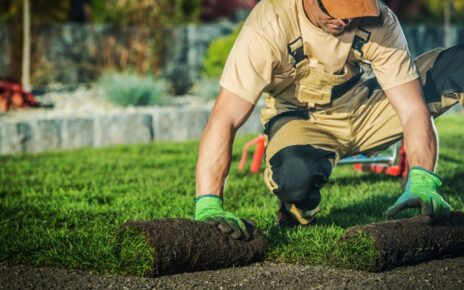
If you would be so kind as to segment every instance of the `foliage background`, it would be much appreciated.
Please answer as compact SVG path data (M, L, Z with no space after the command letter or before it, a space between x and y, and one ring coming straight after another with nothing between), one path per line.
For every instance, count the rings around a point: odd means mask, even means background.
M211 42L208 48L203 65L203 71L205 76L210 77L219 77L222 72L225 62L235 41L238 36L240 31L241 25L239 25L231 34L226 36L220 37Z
M172 38L174 28L188 23L199 23L203 21L217 21L218 17L223 17L237 9L250 9L258 0L141 0L137 1L125 0L86 0L91 2L91 22L95 31L102 26L108 27L109 32L105 37L104 44L93 48L96 61L93 72L83 71L92 79L96 79L101 73L109 70L114 71L130 70L135 73L152 75L156 78L163 76L167 52ZM64 26L69 25L71 4L73 0L50 1L44 0L31 0L32 26L32 82L41 78L49 72L50 64L44 62L42 55L44 47L40 47L38 40L39 33L52 23L60 23ZM23 0L0 0L0 23L7 25L8 37L7 46L9 64L8 70L12 79L19 80L21 75L22 49L22 10ZM404 22L425 23L443 23L444 0L385 0ZM219 75L229 50L238 32L236 31L229 37L221 38L211 44L207 58L204 63L204 74L208 77L215 77ZM464 23L464 0L453 0L452 23Z
M139 31L137 37L133 37L126 41L131 49L137 50L135 54L143 56L129 61L123 61L129 53L127 48L121 47L112 53L101 58L98 67L101 71L130 69L143 74L150 73L156 76L160 75L166 54L167 45L170 39L170 30L176 26L186 23L196 23L200 15L200 8L201 0L143 0L139 1L119 0L92 0L91 5L92 22L96 25L107 25L117 35L131 35L131 31L135 28ZM39 31L43 30L48 24L55 23L69 24L71 0L54 1L40 0L29 1L31 6L32 64L32 72L41 64L41 53L38 49L37 36ZM7 24L8 36L8 43L12 46L7 50L11 53L9 57L11 78L19 81L21 73L22 51L22 18L23 0L1 0L0 5L0 22ZM110 45L116 43L115 36L109 35L107 41Z

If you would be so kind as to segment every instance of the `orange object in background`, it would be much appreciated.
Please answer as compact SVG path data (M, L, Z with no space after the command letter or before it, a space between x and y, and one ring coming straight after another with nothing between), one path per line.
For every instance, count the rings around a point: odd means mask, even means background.
M358 163L354 165L354 169L360 171L364 171L371 172L377 174L385 174L398 177L402 177L405 181L409 170L409 167L404 144L402 144L400 149L398 163L394 165L382 164L378 163L364 164Z
M399 150L398 160L397 164L386 164L373 162L363 163L354 163L354 170L360 171L371 172L377 174L384 174L403 178L403 182L406 182L409 167L404 144L402 144ZM239 171L244 171L246 164L249 150L251 146L256 145L256 150L255 150L250 168L250 173L259 173L264 155L266 144L265 135L262 134L246 143L244 147L239 165Z
M9 110L13 110L21 108L34 107L38 107L39 105L32 94L28 92L26 92L20 84L14 82L4 81L0 80L0 112L5 112Z
M246 165L248 152L250 148L252 145L256 145L256 149L254 153L250 168L250 172L253 173L259 173L264 155L265 147L266 147L265 140L265 135L260 134L262 135L260 135L254 139L246 143L244 147L239 165L239 171L244 171Z

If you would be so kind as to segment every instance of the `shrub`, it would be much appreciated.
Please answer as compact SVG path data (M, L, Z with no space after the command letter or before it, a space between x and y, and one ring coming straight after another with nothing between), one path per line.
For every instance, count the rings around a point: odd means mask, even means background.
M151 77L138 75L133 73L121 72L123 73L112 72L103 74L98 82L97 86L108 100L120 106L138 106L159 105L164 104L167 87L165 80L155 80Z
M232 47L241 29L241 25L239 25L230 35L219 37L210 43L203 64L203 72L205 76L210 77L217 77L221 74L226 61Z
M168 73L167 73L165 77L166 77L170 84L170 89L172 90L173 94L177 96L186 94L192 87L193 83L193 82L188 70L188 67L184 65L177 65L174 69Z

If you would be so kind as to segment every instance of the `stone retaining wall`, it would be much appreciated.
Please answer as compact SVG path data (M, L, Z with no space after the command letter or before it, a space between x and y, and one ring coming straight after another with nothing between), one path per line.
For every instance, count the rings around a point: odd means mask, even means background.
M85 147L101 147L119 144L130 144L147 143L153 141L180 141L198 139L203 131L210 113L210 106L190 108L146 108L89 116L70 116L55 114L51 116L41 116L37 113L30 116L19 117L11 115L0 117L0 155L24 152L31 152L35 153L58 149L73 149ZM263 130L259 120L259 108L256 108L250 118L239 130L239 134L258 134Z
M10 113L0 117L0 155L19 153L36 153L59 149L74 149L86 147L102 147L121 144L138 144L156 141L182 141L199 139L209 117L211 106L190 107L164 108L159 107L131 109L103 114L87 115L69 115L56 113L48 114L31 111L25 114ZM263 106L259 105L255 109L245 124L240 129L237 135L262 133L263 129L259 121L259 112ZM445 114L461 113L463 109L458 105Z

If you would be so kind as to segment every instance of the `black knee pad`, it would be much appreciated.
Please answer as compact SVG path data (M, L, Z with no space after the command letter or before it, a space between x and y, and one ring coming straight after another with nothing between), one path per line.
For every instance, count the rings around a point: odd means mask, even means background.
M424 86L424 92L427 102L439 102L442 95L456 93L464 93L464 43L447 49L440 53L433 66L427 73L426 82Z
M299 209L308 210L315 208L320 202L320 190L328 181L332 168L332 162L335 158L335 153L330 151L315 148L310 145L293 145L285 148L276 153L269 161L272 169L272 178L278 187L272 191L280 200L286 203L294 203Z

